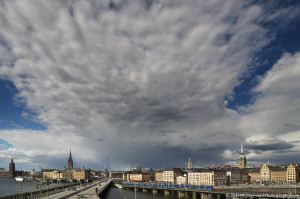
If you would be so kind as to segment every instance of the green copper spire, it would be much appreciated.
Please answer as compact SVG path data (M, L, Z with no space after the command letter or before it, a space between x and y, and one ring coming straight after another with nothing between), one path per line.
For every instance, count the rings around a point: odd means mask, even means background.
M241 152L239 158L239 168L245 168L246 167L246 163L247 161L243 151L243 144L241 141Z
M241 141L241 154L243 154L243 143Z

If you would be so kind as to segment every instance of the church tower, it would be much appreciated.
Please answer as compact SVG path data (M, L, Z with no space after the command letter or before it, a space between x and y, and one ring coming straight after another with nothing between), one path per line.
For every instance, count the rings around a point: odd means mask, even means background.
M12 178L13 177L15 176L15 164L13 160L13 158L12 158L10 163L9 164L9 172Z
M68 163L68 169L73 169L73 162L71 152L71 148L70 151Z
M109 173L107 169L107 165L105 164L104 176L108 177L109 175Z
M246 167L246 158L243 151L243 145L241 141L241 152L239 158L238 166L241 170L242 169Z
M189 158L188 163L188 169L192 169L192 163L191 158Z

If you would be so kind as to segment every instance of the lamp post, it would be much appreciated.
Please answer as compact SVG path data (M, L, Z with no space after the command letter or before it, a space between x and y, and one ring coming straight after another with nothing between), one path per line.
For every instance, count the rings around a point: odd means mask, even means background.
M136 182L135 184L135 199L136 199Z
M49 199L49 183L47 186L47 195Z
M21 198L23 198L22 192L22 188L23 180L21 183Z

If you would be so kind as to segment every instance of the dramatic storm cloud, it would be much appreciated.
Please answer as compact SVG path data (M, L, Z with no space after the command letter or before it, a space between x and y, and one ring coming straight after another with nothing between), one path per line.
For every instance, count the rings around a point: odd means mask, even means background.
M27 168L33 168L38 166L62 168L66 163L70 147L77 167L103 168L106 163L112 168L119 169L138 166L158 168L177 166L186 166L187 157L192 157L194 165L221 165L227 163L236 164L238 146L243 139L251 162L256 163L267 161L270 153L277 164L283 155L288 163L293 160L300 151L300 99L300 55L286 53L265 73L259 76L255 75L257 68L264 68L263 60L258 60L258 53L276 39L277 33L290 25L299 15L298 6L286 6L276 9L271 5L264 5L239 1L221 1L217 0L203 1L132 1L0 1L0 78L13 84L15 88L14 104L22 109L21 115L25 119L43 125L45 129L16 128L0 130L1 166L5 167L7 159L14 157L17 163ZM227 107L237 96L235 89L250 75L254 75L257 82L250 91L252 96L252 101L234 108Z

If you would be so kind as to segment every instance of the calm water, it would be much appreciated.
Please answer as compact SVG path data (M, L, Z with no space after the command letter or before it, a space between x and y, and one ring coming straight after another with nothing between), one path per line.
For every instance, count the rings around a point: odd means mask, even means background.
M38 189L47 189L48 187L47 185L37 185L37 183L35 182L18 182L13 178L0 178L0 197L2 196L13 195L19 193L19 194L22 193L28 192L35 191ZM59 185L59 184L53 184L49 185L49 188L60 186Z
M126 190L115 188L110 188L110 189L107 193L102 199L135 199L135 192L132 190ZM177 199L179 198L175 195L176 196L164 196L164 194L163 193L153 194L152 192L148 192L144 193L141 191L137 191L136 194L136 199ZM185 197L185 199L190 199L193 197Z

